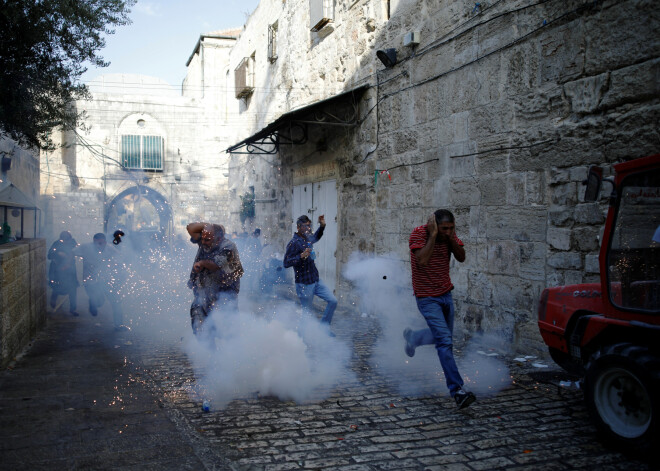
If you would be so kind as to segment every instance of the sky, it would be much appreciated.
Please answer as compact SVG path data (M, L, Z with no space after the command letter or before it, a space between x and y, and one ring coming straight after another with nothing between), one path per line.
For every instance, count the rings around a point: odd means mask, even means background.
M100 51L100 55L112 64L105 68L90 67L81 79L86 83L100 75L112 73L141 74L157 77L176 87L182 83L186 73L186 62L192 53L201 34L214 31L242 27L258 5L259 0L139 0L130 11L131 24L115 28L115 34L106 37L106 47Z

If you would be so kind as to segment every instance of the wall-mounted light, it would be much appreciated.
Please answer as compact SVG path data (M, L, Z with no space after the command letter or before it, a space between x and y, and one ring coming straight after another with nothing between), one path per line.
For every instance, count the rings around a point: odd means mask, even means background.
M376 54L378 58L385 66L385 67L389 68L393 67L396 63L396 49L392 48L382 50L377 50Z

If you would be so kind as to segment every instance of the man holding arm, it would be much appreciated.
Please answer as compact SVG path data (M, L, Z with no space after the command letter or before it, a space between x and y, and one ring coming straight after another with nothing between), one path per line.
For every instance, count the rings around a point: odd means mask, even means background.
M459 409L465 408L476 400L474 393L463 390L463 381L458 370L453 354L453 342L454 306L451 292L454 288L449 275L449 266L451 255L461 264L465 259L465 252L462 241L455 235L455 218L449 210L440 209L430 216L426 225L419 226L413 230L409 239L413 288L419 311L425 318L429 328L417 331L406 328L403 333L405 340L405 351L408 356L413 357L417 346L435 344L437 352L451 397L454 398Z
M188 224L187 230L191 238L191 242L199 246L193 265L188 283L188 287L192 289L195 297L191 307L191 322L193 331L196 335L202 328L204 322L215 306L221 306L226 311L238 311L238 294L240 290L240 278L244 272L241 264L237 247L232 241L225 238L224 226L200 222Z

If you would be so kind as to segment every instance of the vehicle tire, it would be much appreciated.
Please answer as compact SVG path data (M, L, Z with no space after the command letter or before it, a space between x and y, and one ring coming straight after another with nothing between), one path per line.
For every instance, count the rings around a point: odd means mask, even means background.
M606 439L624 447L625 450L646 453L651 452L651 444L658 440L660 404L660 358L652 354L647 348L627 343L623 343L604 347L593 355L587 365L584 392L588 410L597 427ZM652 451L657 454L657 450Z

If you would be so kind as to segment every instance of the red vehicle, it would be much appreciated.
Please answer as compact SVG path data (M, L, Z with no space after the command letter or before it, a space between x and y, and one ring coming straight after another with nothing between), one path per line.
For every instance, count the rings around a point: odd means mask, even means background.
M627 448L658 453L660 420L660 154L614 165L615 176L603 179L602 167L590 167L584 201L597 201L603 183L611 187L608 212L599 255L600 283L594 283L548 288L541 295L538 312L538 323L540 331L554 361L567 371L584 377L582 388L589 413L600 431L608 438Z

